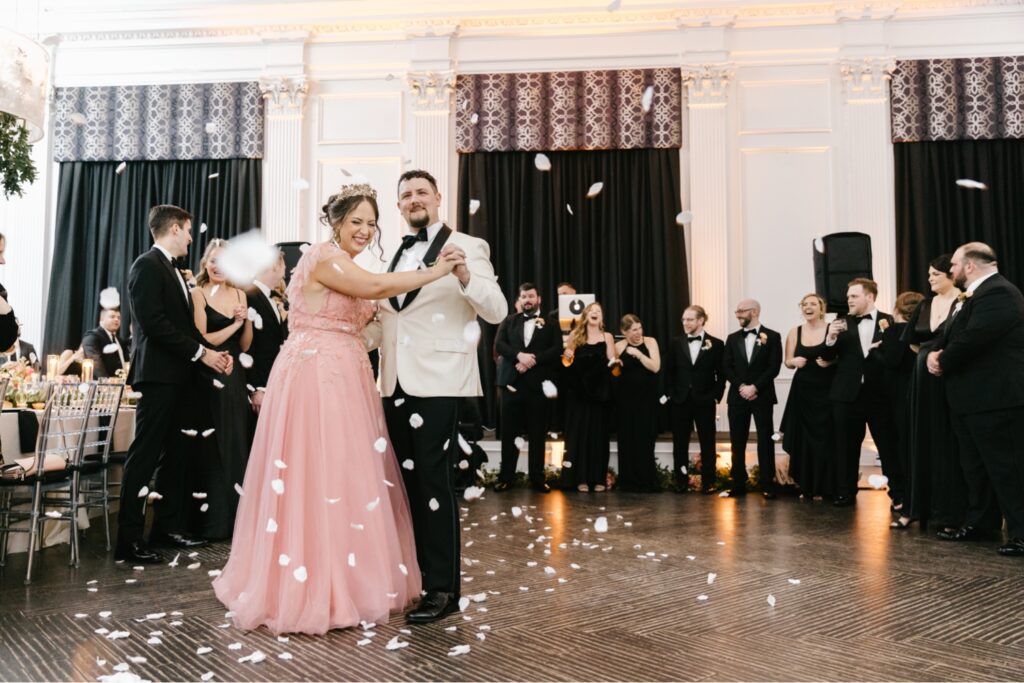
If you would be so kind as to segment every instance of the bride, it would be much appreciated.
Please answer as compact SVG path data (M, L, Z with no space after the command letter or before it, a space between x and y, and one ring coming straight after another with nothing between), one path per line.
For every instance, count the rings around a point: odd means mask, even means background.
M352 260L375 240L379 213L374 189L365 184L352 184L327 199L320 221L332 229L331 240L312 246L299 261L288 288L290 333L271 372L243 484L229 561L213 585L217 596L233 613L236 626L250 630L264 624L274 633L297 632L316 634L365 622L384 621L390 612L401 610L420 594L421 578L416 559L411 519L400 470L389 439L362 332L375 313L373 301L408 292L444 277L464 261L458 253L444 252L431 267L412 272L371 274Z

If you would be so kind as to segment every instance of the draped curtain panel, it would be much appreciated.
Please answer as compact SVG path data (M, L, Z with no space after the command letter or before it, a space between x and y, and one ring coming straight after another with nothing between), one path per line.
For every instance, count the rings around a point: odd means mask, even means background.
M679 69L657 68L604 71L459 75L456 85L456 143L458 152L553 151L625 149L679 149L682 143L681 116L681 75ZM643 110L648 90L650 99L648 111Z
M120 176L115 171L117 162L65 162L60 165L55 230L55 241L46 317L44 349L47 354L78 347L84 332L98 325L100 290L116 286L122 298L122 336L126 338L132 318L127 295L127 278L131 263L153 245L147 222L148 212L155 204L172 203L193 213L192 244L182 265L198 273L198 261L211 238L229 238L259 225L261 213L262 161L255 159L185 161L143 161L130 163ZM203 223L208 229L201 233Z
M646 335L656 337L663 348L680 327L678 322L689 296L683 229L674 222L681 209L679 151L646 149L550 153L551 172L539 172L534 166L534 152L520 152L464 154L459 157L459 197L463 197L458 218L460 229L488 241L501 288L510 303L518 296L518 284L529 280L538 286L544 313L557 309L556 285L561 281L571 281L580 293L593 293L603 306L607 330L619 336L619 320L625 313L636 313L642 319ZM494 326L484 325L484 336L479 348L486 407L485 424L494 424L495 402L493 343ZM601 192L589 200L586 196L592 183L603 182ZM481 203L471 215L469 205L471 198Z
M257 82L103 87L57 88L54 106L54 160L58 162L87 161L186 160L243 158L258 159L263 157L264 113L262 96Z
M892 142L1012 139L1024 139L1024 56L898 61L891 82Z

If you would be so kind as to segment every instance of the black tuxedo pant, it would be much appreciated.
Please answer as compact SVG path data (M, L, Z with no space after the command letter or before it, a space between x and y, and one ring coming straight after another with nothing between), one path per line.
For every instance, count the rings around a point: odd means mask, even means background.
M513 392L503 388L501 406L501 433L502 448L499 481L510 484L514 482L519 451L514 441L525 433L528 439L528 470L530 482L536 486L544 483L544 458L546 439L546 428L550 402L539 388L522 387Z
M670 404L670 415L673 439L673 474L677 488L684 490L688 487L689 479L687 470L689 463L689 445L692 433L695 425L700 446L701 490L708 490L714 487L716 479L716 403L712 400L698 400L688 397L684 402Z
M138 383L133 387L142 394L136 409L135 437L129 448L122 477L117 543L119 548L126 548L130 543L142 540L144 536L146 497L139 497L139 491L145 486L150 486L156 473L156 481L151 488L163 497L153 503L154 513L152 536L184 532L186 527L185 515L187 438L180 431L194 426L194 387L191 382L182 384Z
M899 457L898 437L888 402L883 394L862 390L853 402L833 401L833 422L835 433L835 450L834 471L836 476L835 487L837 497L850 497L857 494L862 443L866 434L866 427L870 429L881 462L883 473L888 479L889 496L895 504L903 501L905 479Z
M464 458L458 442L458 418L460 401L459 397L415 397L406 395L399 384L392 396L384 400L385 417L390 437L399 463L412 460L413 470L402 467L402 474L410 506L418 561L423 577L423 590L460 594L460 530L455 471L458 461ZM417 414L423 419L423 425L415 429L409 422L412 414ZM431 500L436 500L439 506L436 511L431 509Z
M964 524L982 529L999 531L1000 525L1000 508L1006 520L1010 538L1024 538L1024 408L1016 408L972 414L952 416L952 425L960 447L960 456L968 492L968 508Z
M728 408L729 425L732 458L731 475L733 488L743 489L746 485L747 479L745 451L748 442L751 419L753 417L757 438L757 453L760 489L765 492L773 492L775 488L775 444L772 438L774 431L773 416L774 404L757 401L750 402L740 399L743 403L729 403Z

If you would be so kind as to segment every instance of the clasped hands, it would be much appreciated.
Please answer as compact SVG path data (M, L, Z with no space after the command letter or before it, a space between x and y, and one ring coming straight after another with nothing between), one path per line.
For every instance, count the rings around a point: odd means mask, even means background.
M935 376L942 376L943 372L940 363L940 357L943 350L937 350L929 353L926 360L926 365L929 372Z
M442 260L452 265L451 272L460 282L463 286L467 285L470 279L470 272L466 264L466 256L464 250L453 244L448 244L442 250L439 255L439 260Z
M756 386L749 384L742 384L739 388L739 395L746 400L750 401L757 400L758 394Z

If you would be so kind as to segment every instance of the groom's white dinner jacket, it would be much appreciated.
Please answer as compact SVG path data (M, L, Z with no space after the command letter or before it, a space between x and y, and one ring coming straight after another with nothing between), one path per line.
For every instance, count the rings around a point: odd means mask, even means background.
M368 346L380 348L380 383L382 396L389 397L394 393L398 376L406 394L418 397L462 397L482 395L476 351L477 344L467 340L466 326L479 316L489 323L498 324L507 316L508 306L500 289L490 259L489 245L484 240L453 231L445 244L452 244L464 250L471 277L465 289L454 275L449 275L425 286L398 311L390 300L380 300L378 316L365 330Z

